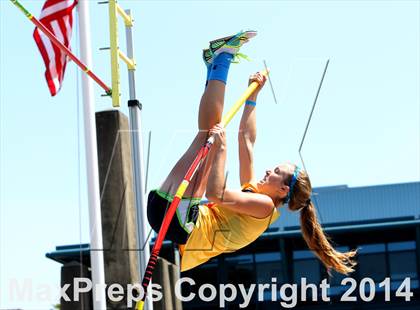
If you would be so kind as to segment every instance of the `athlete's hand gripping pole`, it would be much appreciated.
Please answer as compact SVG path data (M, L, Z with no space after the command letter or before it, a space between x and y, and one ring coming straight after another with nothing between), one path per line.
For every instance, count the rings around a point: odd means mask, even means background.
M183 179L177 190L173 200L169 207L163 220L160 229L150 256L149 260L142 282L142 286L144 290L142 300L137 303L136 308L138 310L142 310L144 306L144 301L146 297L148 287L158 260L158 256L169 226L179 204L183 196L193 177L206 157L214 142L214 137L210 136L203 147L199 151ZM228 112L222 119L221 126L225 128L244 103L256 89L258 86L258 82L253 82L248 87L241 97L239 98ZM262 74L266 76L268 75L268 70L263 70Z

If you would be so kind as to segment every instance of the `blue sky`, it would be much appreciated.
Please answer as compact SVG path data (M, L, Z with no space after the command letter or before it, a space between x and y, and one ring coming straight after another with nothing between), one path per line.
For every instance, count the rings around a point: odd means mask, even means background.
M257 176L262 176L266 168L284 161L299 162L298 148L326 60L331 59L303 150L303 156L314 187L343 184L359 186L418 181L420 176L419 157L420 110L419 37L419 1L372 1L119 1L122 7L132 9L135 17L135 53L137 64L137 94L144 107L142 115L146 142L148 132L152 131L149 189L157 186L189 144L195 132L199 100L204 86L205 68L201 59L201 51L209 40L234 33L241 29L256 29L260 34L241 50L254 60L231 66L225 106L229 107L245 90L249 74L262 69L264 58L272 70L272 78L278 101L276 106L268 85L258 97L258 133L255 155ZM54 250L55 246L89 241L86 196L82 117L77 92L78 70L74 64L69 63L62 91L55 97L50 97L44 78L43 62L32 38L33 26L9 1L0 1L0 268L0 308L45 309L58 300L51 296L36 296L45 291L44 285L58 285L60 265L45 258L45 253ZM107 51L98 51L100 47L108 46L107 6L90 1L94 71L110 84L109 56ZM238 174L236 132L239 119L234 119L228 129L228 152L229 186L239 186ZM26 278L32 280L34 296L19 301L11 294L11 284L15 279L21 286ZM101 88L95 87L96 111L111 109L111 100L100 96ZM126 72L122 70L122 112L129 115L125 103L128 98ZM21 1L35 16L39 15L43 1ZM125 46L124 30L120 22L120 40L123 50ZM73 50L78 53L76 30L73 39Z

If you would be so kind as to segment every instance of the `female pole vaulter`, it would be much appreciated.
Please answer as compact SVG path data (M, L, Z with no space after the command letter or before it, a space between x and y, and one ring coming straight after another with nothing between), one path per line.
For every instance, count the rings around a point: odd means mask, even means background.
M291 211L300 211L301 228L304 240L329 271L333 269L342 274L353 273L355 250L344 253L336 251L329 242L318 221L315 208L311 200L311 184L306 172L294 164L284 163L267 170L264 179L257 181L253 169L253 148L256 138L256 103L258 94L266 82L266 76L259 73L250 76L249 83L258 82L259 86L246 102L242 116L238 135L241 190L225 188L225 166L227 147L224 130L220 125L224 103L225 90L230 64L239 54L239 48L257 33L253 31L243 31L233 36L211 41L209 49L203 50L203 58L207 68L206 87L200 103L198 118L198 131L191 145L175 165L159 189L150 191L148 198L148 219L153 229L158 232L168 207L172 201L177 189L197 153L211 134L215 137L215 142L200 170L195 175L186 191L167 232L166 238L178 244L181 252L181 271L189 270L222 253L237 251L256 240L279 216L281 207L287 204ZM210 203L199 204L205 192Z

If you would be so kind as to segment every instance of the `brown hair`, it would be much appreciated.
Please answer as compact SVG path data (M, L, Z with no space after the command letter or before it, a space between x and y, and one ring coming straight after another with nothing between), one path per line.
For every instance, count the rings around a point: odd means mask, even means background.
M310 199L312 188L307 172L300 170L295 184L292 190L288 204L289 209L292 211L300 211L300 220L303 237L307 244L310 250L312 250L325 266L329 274L331 269L343 274L347 274L354 271L353 267L357 264L352 259L358 252L355 250L343 253L336 251L330 243L330 239L323 231L317 217L314 205ZM288 178L291 179L292 175Z

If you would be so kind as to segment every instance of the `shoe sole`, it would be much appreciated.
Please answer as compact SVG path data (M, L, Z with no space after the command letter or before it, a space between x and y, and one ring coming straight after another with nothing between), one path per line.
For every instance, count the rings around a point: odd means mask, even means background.
M247 35L246 36L247 41L252 38L256 36L257 34L257 32L255 31L245 31L244 30L243 35ZM228 41L237 35L237 34L233 35L220 38L210 41L208 42L211 44L217 41L222 41L220 40Z
M239 45L238 48L249 41L249 39L253 38L258 33L255 31L244 31L234 35L225 37L210 41L209 45L210 49L213 54L217 55L222 52L225 51L224 48L227 45L229 45L229 41L234 40L234 41L238 41ZM226 50L226 52L231 53L235 53L234 51L230 51ZM212 45L216 45L217 46L212 46Z

